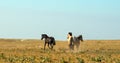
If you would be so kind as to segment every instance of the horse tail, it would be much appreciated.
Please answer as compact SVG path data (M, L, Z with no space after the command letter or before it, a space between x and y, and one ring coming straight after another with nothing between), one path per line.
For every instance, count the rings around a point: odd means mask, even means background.
M54 37L50 37L50 43L54 45L56 45L55 38Z
M56 42L54 38L53 39L53 45L56 45Z

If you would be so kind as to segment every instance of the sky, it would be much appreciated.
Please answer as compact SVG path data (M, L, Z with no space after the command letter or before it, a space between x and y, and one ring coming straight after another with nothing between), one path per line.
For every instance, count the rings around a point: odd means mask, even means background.
M20 38L24 39L28 38L33 39L40 39L42 34L44 33L49 35L55 37L56 40L66 40L66 37L68 32L72 32L73 34L73 36L83 35L83 39L90 40L96 39L97 40L103 40L103 39L107 40L120 39L120 0L1 0L0 3L0 38Z

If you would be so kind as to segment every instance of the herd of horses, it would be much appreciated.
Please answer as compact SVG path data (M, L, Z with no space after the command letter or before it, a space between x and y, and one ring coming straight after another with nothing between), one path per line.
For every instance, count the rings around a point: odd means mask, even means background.
M44 40L44 51L46 47L46 45L47 45L49 49L53 49L54 45L56 45L56 42L54 37L50 37L46 34L41 34L41 40L45 39ZM73 37L73 43L75 47L76 45L77 51L80 45L80 42L84 40L83 39L82 35L77 36L79 37Z

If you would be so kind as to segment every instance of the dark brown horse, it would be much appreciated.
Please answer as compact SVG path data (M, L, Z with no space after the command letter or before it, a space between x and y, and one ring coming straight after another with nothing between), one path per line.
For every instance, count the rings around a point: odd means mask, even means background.
M79 37L73 37L73 41L74 47L75 45L77 50L78 50L80 46L80 41L84 42L83 41L83 39L82 35L77 36Z
M56 45L54 37L50 37L47 34L43 34L41 35L41 40L45 39L45 42L44 42L44 51L47 43L48 44L48 46L50 49L53 49L53 46ZM51 45L49 46L49 45Z

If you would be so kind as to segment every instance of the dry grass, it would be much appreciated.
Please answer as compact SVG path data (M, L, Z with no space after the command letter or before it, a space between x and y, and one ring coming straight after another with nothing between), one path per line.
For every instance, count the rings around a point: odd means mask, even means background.
M0 63L120 63L120 40L86 40L83 42L81 42L80 50L78 51L71 52L68 50L68 46L66 41L57 41L57 45L54 48L54 50L49 50L48 48L45 50L43 50L43 42L45 41L37 40L28 40L12 39L0 39Z

